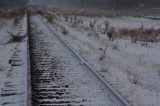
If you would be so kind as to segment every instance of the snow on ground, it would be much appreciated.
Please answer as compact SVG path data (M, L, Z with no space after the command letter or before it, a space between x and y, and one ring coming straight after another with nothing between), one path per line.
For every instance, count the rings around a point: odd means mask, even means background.
M145 18L127 17L115 17L111 18L103 17L99 18L101 17L89 17L91 18L87 17L79 16L78 18L82 19L83 21L83 25L89 26L89 23L94 20L97 20L97 24L96 22L95 26L99 24L103 26L101 27L104 27L104 23L106 20L110 22L110 26L112 27L119 28L130 28L128 29L137 28L141 28L142 24L144 25L144 28L150 28L159 29L160 27L160 21L158 20L154 20ZM64 17L60 15L59 16L61 17L58 17L58 20L61 21L65 21Z
M32 81L32 85L36 87L33 92L33 104L34 106L38 105L40 106L44 105L61 106L63 105L68 106L68 105L77 106L125 106L114 96L96 76L92 73L90 71L85 65L81 63L80 59L79 59L61 42L60 41L57 36L55 36L41 20L41 18L37 17L31 17L31 22L36 24L32 24L33 33L35 33L36 34L31 35L30 42L31 40L31 57L32 59L31 64L35 66L31 66L32 70L32 76L34 77L34 81ZM44 97L42 98L37 98L37 94L40 97ZM40 29L42 33L37 33ZM38 80L40 80L41 78L41 82L37 81Z
M143 18L139 18L127 17L117 17L113 18L104 18L100 19L102 24L104 21L102 20L110 20L108 21L112 24L110 25L114 27L125 28L140 28L143 23L145 29L146 28L150 28L154 27L156 29L160 28L160 21L158 20L152 20Z
M3 19L0 24L0 96L0 106L6 102L9 106L8 102L10 103L15 102L14 100L17 98L13 97L8 97L11 99L9 99L4 96L2 97L3 93L5 96L5 91L7 94L7 90L5 89L9 89L6 86L7 81L15 81L19 80L19 76L17 76L17 79L10 79L10 77L7 76L11 74L16 74L8 71L14 69L9 63L9 60L13 58L13 55L16 55L17 51L22 51L22 54L21 52L20 56L23 60L22 59L23 64L21 68L21 71L23 68L24 73L28 71L24 70L27 69L27 59L26 61L27 57L27 42L16 42L12 41L11 43L12 36L8 33L19 34L17 33L21 32L20 35L25 34L26 34L26 30L27 31L25 26L27 26L26 19L26 17L25 17L20 20L20 25L19 23L16 27L13 23L14 19ZM25 78L24 75L22 78L26 79ZM25 97L22 98L22 95L21 98L23 99L25 99ZM25 90L25 88L21 88L24 90ZM13 76L11 78L12 78L15 75L11 75ZM14 70L17 71L18 69ZM17 106L16 103L15 106ZM15 89L14 87L13 89ZM17 89L19 89L18 87ZM12 105L14 105L13 103Z
M10 43L11 44L6 44L8 41L9 43L10 37L8 33L8 31L12 30L11 25L12 25L12 21L14 20L5 20L2 25L2 22L0 26L1 27L0 30L1 34L0 32L0 80L1 78L0 85L0 90L2 90L3 84L5 80L6 76L9 66L8 61L13 53L13 49L15 48L16 44Z
M107 80L125 99L135 106L159 106L160 102L160 47L160 43L150 43L146 46L141 42L135 43L137 44L131 43L131 39L118 39L114 41L110 41L103 35L99 38L91 36L86 36L88 35L88 31L83 30L79 27L74 27L68 23L64 22L64 20L61 16L57 21L58 25L51 25L56 29L58 34L67 42L96 70ZM97 24L98 23L103 23L105 19L110 21L111 26L125 28L137 28L141 27L142 22L145 28L152 28L152 27L156 29L160 28L160 21L152 20L143 18L121 17L117 18L93 18L98 20ZM63 35L60 27L57 26L62 26L66 28L69 32L67 35ZM91 19L89 18L83 17L84 24L88 25ZM101 62L100 58L103 54L103 51L106 47L105 59Z

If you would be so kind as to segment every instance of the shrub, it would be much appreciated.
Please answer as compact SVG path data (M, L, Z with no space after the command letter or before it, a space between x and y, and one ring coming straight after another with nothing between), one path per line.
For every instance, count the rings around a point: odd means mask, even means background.
M127 28L124 28L120 29L120 35L127 36L130 34L130 30L126 29Z
M92 31L93 29L94 28L97 21L95 18L93 21L90 21L90 24L89 24Z
M48 15L46 16L47 22L52 23L53 23L53 17L50 15Z
M8 11L4 10L0 10L0 18L9 19L15 18L16 17L20 17L24 16L25 12L25 9L24 8L21 8L17 9L13 9Z
M107 20L104 22L105 26L105 30L107 31L108 29L110 24L108 20Z
M129 74L128 76L129 80L130 81L134 84L138 84L139 82L139 74L137 73L133 74Z
M16 17L13 22L14 25L16 26L20 23L21 17Z
M131 37L132 41L132 43L136 43L137 41L150 42L157 42L157 38L160 32L159 33L160 29L156 29L158 30L152 28L148 29L141 29L143 28L137 29L133 29L121 28L123 29L119 29L118 33L120 34L115 34L119 36L116 37L122 37L120 38L125 37ZM109 31L108 29L108 35L111 35L108 37L111 39L112 38L111 34L112 35L114 35L114 32L118 32L114 30L112 31L113 30Z
M63 17L65 18L65 22L68 22L69 18L69 17L70 16L66 15Z
M64 27L62 28L62 32L64 35L68 35L69 31Z
M99 34L95 31L92 31L88 33L88 36L92 36L98 38L99 38Z
M102 54L99 59L101 61L103 61L104 60L107 48L106 46L105 49L104 49Z
M114 41L112 40L116 39L117 35L118 35L118 31L117 31L112 27L111 29L107 30L107 35L110 41Z
M112 47L113 50L119 50L119 48L117 44L114 44Z
M10 36L11 34L12 38L10 41L11 42L20 42L24 41L24 40L26 36L20 36L20 32L17 34L13 34L10 32L8 32Z

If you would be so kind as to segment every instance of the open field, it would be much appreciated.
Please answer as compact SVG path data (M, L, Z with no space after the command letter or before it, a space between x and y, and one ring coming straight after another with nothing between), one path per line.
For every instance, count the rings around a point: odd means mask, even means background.
M90 17L82 15L72 14L64 14L57 10L46 11L47 14L44 14L43 11L40 13L48 23L50 23L54 30L75 50L95 69L96 69L98 73L118 91L128 102L135 106L158 106L160 97L160 88L159 84L160 80L159 72L160 68L160 63L159 59L160 55L160 31L159 33L160 27L160 20L153 20L144 18L132 17L96 17L94 16ZM109 39L109 36L107 36L107 32L113 28L116 33L112 35L113 41ZM109 24L107 31L106 31L106 22L110 23ZM136 42L133 41L136 39Z

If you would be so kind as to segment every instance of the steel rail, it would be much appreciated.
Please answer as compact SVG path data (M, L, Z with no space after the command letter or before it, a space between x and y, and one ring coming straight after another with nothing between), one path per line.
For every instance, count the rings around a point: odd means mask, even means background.
M31 91L31 73L30 60L30 48L29 50L30 46L29 43L30 29L30 25L29 12L27 8L26 12L27 18L27 68L28 72L27 73L27 79L28 77L27 82L28 80L27 85L28 85L27 94L27 106L32 106L32 103L31 100L32 102L31 98L32 98L31 94L32 96Z

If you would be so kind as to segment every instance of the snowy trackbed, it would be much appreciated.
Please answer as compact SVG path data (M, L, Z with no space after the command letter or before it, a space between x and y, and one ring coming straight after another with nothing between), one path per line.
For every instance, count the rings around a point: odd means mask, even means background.
M28 71L24 70L24 62L25 62L22 56L20 55L23 53L25 54L20 48L21 45L17 45L15 49L14 48L15 52L9 62L10 62L11 66L11 68L8 73L7 75L7 79L4 85L4 87L1 94L2 99L1 100L1 105L4 106L26 106L27 98L26 100L27 94L26 89L27 91L27 84L26 86L27 81L26 74L27 76L27 72ZM26 65L25 68L26 70Z
M27 106L27 86L27 51L26 44L27 46L27 41L25 38L23 42L14 42L15 46L12 51L13 51L13 53L9 59L8 62L9 66L8 69L4 70L6 71L6 74L2 75L5 77L4 81L0 94L0 106ZM25 15L24 17L19 26L20 27L15 28L15 31L20 32L20 36L26 36L27 28L26 30L27 24L27 19Z
M68 48L68 47L52 30L47 23L46 23L40 18L42 17L34 16L31 19L31 25L32 33L30 36L30 42L29 40L30 46L31 75L32 97L32 105L35 106L124 106L128 105L124 100L109 87L107 85L97 74L93 72L91 68L86 64L86 62L81 59L75 52Z

